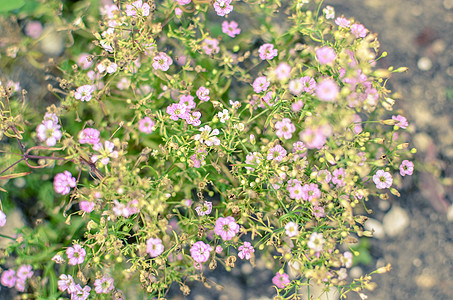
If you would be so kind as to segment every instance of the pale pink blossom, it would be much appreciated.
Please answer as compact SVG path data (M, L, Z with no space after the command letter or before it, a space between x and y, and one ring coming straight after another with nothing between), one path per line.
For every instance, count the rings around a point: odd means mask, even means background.
M197 90L196 94L198 98L202 101L209 101L210 99L209 95L210 91L206 87L202 86Z
M235 21L227 22L229 21L224 21L222 24L222 32L233 38L237 35L240 34L241 30L238 26L238 25Z
M269 150L267 157L267 160L274 160L280 163L287 154L287 152L281 145L277 145L270 149Z
M331 6L327 6L323 9L323 13L325 14L326 19L334 19L335 17L335 11L333 7Z
M48 121L43 121L36 129L38 138L41 142L45 142L47 146L55 146L57 142L61 139L63 133L59 130L61 126L54 122L50 120L46 120Z
M288 237L294 237L298 235L299 233L298 225L294 222L290 221L292 222L288 222L285 226L285 232Z
M291 68L287 63L283 62L279 64L275 70L275 73L279 81L285 81L289 79L290 77Z
M32 277L34 272L32 270L32 266L30 265L21 265L17 271L17 277L24 280L28 279Z
M95 204L94 202L86 201L81 201L79 204L80 209L84 212L89 213L93 211L95 206Z
M344 180L345 180L346 173L344 169L343 168L339 168L339 169L334 170L332 174L333 175L332 179L332 183L337 185L340 186L345 186L345 184L346 184Z
M231 240L239 231L240 226L236 223L234 218L230 216L224 218L220 217L216 220L216 224L214 230L215 234L219 235L224 240Z
M11 269L9 269L7 270L2 272L1 278L0 280L1 284L7 287L11 288L15 285L17 278L15 274L15 271Z
M266 43L268 44L262 44L264 45L260 46L259 50L258 50L260 58L263 60L270 60L277 56L278 54L278 50L276 49L274 49L274 45L272 44Z
M255 250L251 244L250 242L244 242L244 244L239 247L238 250L238 256L242 259L250 260L251 257L253 252L254 254Z
M331 48L327 46L323 46L325 47L319 48L316 51L316 57L319 63L323 65L332 63L336 58L336 56L335 51Z
M84 128L79 134L79 141L81 144L85 144L85 143L89 144L94 145L100 142L100 133L97 129L91 128Z
M74 95L76 99L87 102L91 100L92 98L92 93L93 93L95 89L94 86L90 85L85 85L78 87Z
M210 254L211 250L212 252L212 247L205 243L201 241L197 241L199 242L194 243L191 248L190 251L191 255L195 262L199 263L200 264L205 262L209 260Z
M76 180L69 171L64 171L63 173L59 173L55 176L54 181L53 183L55 192L59 193L60 194L65 195L70 193L71 188L74 188L76 185Z
M206 201L203 202L203 203L195 208L196 211L199 216L209 215L211 213L212 209L212 202Z
M378 170L374 176L373 175L373 180L376 185L376 188L381 189L389 188L392 184L393 183L393 179L390 173L386 172L383 170Z
M164 249L164 245L162 244L162 240L159 238L151 238L147 240L146 245L147 249L147 253L152 257L156 257L163 253Z
M263 92L267 90L270 84L270 82L268 81L266 76L260 76L255 79L252 85L255 92L255 93L259 93Z
M170 56L163 52L159 52L153 59L153 63L152 65L155 70L157 70L159 69L163 71L167 71L171 65L172 65L173 61Z
M98 294L107 294L114 290L114 280L110 277L107 275L105 275L99 279L96 279L94 283L95 288L95 292Z
M92 60L88 59L90 58L90 54L86 53L82 53L78 56L77 60L77 63L79 67L83 70L89 69L93 64Z
M101 164L106 165L110 162L110 158L116 158L118 157L118 153L116 150L112 150L114 149L114 145L113 143L109 141L105 141L103 146L103 144L102 143L98 143L93 146L93 150L99 152L99 155L93 155L90 160L94 163L100 160Z
M355 38L362 38L366 37L368 31L362 24L356 23L352 25L351 24L350 30L351 28L351 32L357 37Z
M216 0L213 5L216 12L218 16L223 16L227 15L233 11L233 6L229 4L231 4L232 0Z
M183 6L188 4L192 1L190 0L177 0L178 4L182 5Z
M4 227L6 224L6 214L2 211L0 209L0 227Z
M290 284L289 276L285 273L283 273L277 272L275 276L272 279L272 283L277 286L277 288L283 289L284 288L288 285Z
M319 252L323 250L323 245L324 247L325 240L322 234L323 233L319 233L313 232L311 235L307 244L308 247L316 252Z
M324 79L320 82L318 84L316 88L316 95L321 101L330 102L335 101L339 93L339 89L338 85L334 80L327 78L328 79Z
M218 129L213 129L213 131L209 125L205 125L205 126L200 128L199 130L201 133L194 136L194 140L199 141L202 143L206 144L207 146L220 145L220 141L216 136L220 133Z
M91 289L91 287L87 286L86 285L83 289L78 283L75 287L75 291L72 293L71 294L71 300L84 300L88 299Z
M137 16L137 12L138 12L143 16L148 16L150 12L150 6L145 2L144 4L142 0L138 0L130 4L126 5L126 11L125 11L127 16L133 16L133 17Z
M203 41L203 45L202 47L204 51L207 55L215 54L219 52L220 51L219 46L219 41L216 39L207 38Z
M410 175L412 175L413 174L414 166L413 162L412 162L408 160L404 160L401 164L399 168L401 176Z
M57 283L58 285L58 289L63 292L66 291L71 294L72 293L76 291L76 288L75 283L73 277L70 275L63 274L59 276L59 279Z
M155 125L155 123L150 117L146 117L138 121L138 127L139 131L144 133L148 134L152 133Z
M339 27L344 28L349 28L350 26L351 21L350 23L350 21L343 17L338 17L335 21L335 22Z
M34 39L38 39L40 37L43 30L43 28L41 22L37 21L32 21L27 23L24 30L26 35Z
M84 258L86 254L86 252L84 248L77 244L76 244L72 247L67 248L66 253L68 257L69 261L68 262L69 265L74 265L81 264L84 262Z
M293 133L295 132L296 128L289 118L285 118L280 121L279 121L275 124L275 128L277 129L276 135L280 138L282 138L287 139L285 140L291 139Z
M396 116L392 116L392 119L398 121L395 125L401 128L406 129L408 127L408 123L406 118L400 115Z

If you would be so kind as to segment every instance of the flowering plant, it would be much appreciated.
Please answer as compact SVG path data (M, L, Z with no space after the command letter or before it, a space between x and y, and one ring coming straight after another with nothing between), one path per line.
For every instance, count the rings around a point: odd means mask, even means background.
M405 69L375 69L375 63L387 54L379 54L377 37L355 20L337 17L332 6L323 8L322 1L293 0L284 5L280 1L184 0L146 1L107 1L98 8L90 1L80 1L70 12L58 1L46 1L47 11L28 7L18 10L17 16L55 22L66 35L71 46L61 58L34 60L37 67L52 69L58 86L48 86L58 100L44 111L27 107L26 92L3 79L0 90L2 119L0 135L5 140L0 179L5 181L3 192L14 194L20 178L27 193L40 200L46 216L30 227L21 229L3 253L1 283L38 297L69 295L72 299L105 298L123 299L139 285L146 297L164 299L171 284L179 284L184 295L191 291L185 282L205 279L204 272L222 265L228 270L234 267L237 257L254 265L256 256L266 258L276 275L269 283L275 286L278 300L308 292L305 286L312 282L338 288L342 296L372 288L371 277L348 278L347 271L357 253L350 248L358 236L372 236L362 226L366 217L359 215L372 195L387 199L389 192L397 196L402 176L411 175L414 167L403 130L409 125L402 115L388 116L395 101L385 85L391 74ZM11 41L1 45L6 67L28 54L43 36L26 28L24 41ZM0 225L4 225L8 215L1 212ZM374 271L382 274L389 266Z

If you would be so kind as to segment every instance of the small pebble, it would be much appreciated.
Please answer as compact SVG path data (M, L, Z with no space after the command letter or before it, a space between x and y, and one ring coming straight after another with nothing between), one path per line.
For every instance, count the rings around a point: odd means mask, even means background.
M432 65L432 64L431 60L427 57L421 57L417 63L418 68L423 71L427 71L431 69Z
M407 212L402 208L397 206L393 206L391 210L384 216L383 221L383 225L385 233L390 237L394 237L402 233L406 229L409 224L410 219Z

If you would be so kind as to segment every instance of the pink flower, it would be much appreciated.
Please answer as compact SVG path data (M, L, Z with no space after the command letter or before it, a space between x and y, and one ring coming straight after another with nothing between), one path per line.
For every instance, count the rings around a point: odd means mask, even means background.
M86 128L80 132L79 135L79 141L81 144L85 144L85 143L89 144L94 145L100 142L100 137L99 139L100 133L97 129L91 128Z
M224 21L222 24L222 32L233 38L237 35L240 34L241 30L238 26L238 25L235 21L231 21L230 24L228 21Z
M183 6L188 4L192 1L190 0L177 0L178 3Z
M162 240L159 238L151 238L146 241L147 253L152 257L156 257L163 253L164 249L164 245L162 244Z
M343 168L341 168L334 170L333 173L332 183L336 184L339 186L345 186L345 182L344 179L346 175L346 174Z
M294 237L298 235L299 234L298 225L294 222L290 221L292 222L288 222L285 226L285 232L288 237Z
M254 152L252 153L247 154L245 163L250 165L254 165L258 166L261 162L263 158L260 152ZM254 167L246 166L245 168L248 170L252 170L256 169Z
M183 12L181 8L177 7L175 9L175 14L178 18L179 17L181 16ZM192 0L188 0L190 1Z
M307 148L304 144L304 143L300 141L293 143L293 147L292 151L295 155L295 157L297 157L301 158L306 156L307 154Z
M312 184L306 184L303 186L302 187L302 199L308 201L306 200L310 201L318 199L321 197L321 192L319 189L318 185L314 183L310 183Z
M202 86L197 90L196 94L198 98L202 101L206 101L205 102L210 100L209 93L211 92L206 87Z
M220 217L216 220L216 224L214 230L215 234L219 235L224 240L231 240L239 231L240 226L236 223L234 218L230 216L224 218Z
M291 110L294 112L298 112L304 107L304 103L300 100L296 102L291 104Z
M250 242L243 242L245 243L238 248L239 252L238 251L238 256L242 259L250 260L251 257L255 250L253 247Z
M101 144L103 143L98 143L93 146L93 150L97 151L101 154L99 155L93 155L90 160L94 163L98 161L100 159L101 164L106 165L110 162L110 158L117 158L118 156L118 152L113 150L114 149L114 145L113 143L109 141L105 141L104 143L105 147Z
M319 183L324 183L328 184L332 179L332 174L327 170L320 170L318 173L317 179Z
M32 266L30 265L21 265L17 271L17 274L16 274L18 278L25 280L32 277L33 275Z
M263 76L260 76L255 79L253 83L253 88L255 92L256 93L260 93L266 91L270 84L270 83L271 82L267 81L267 77Z
M344 28L349 28L350 26L350 21L342 17L338 17L335 21L335 22L339 27Z
M373 180L376 185L376 188L381 189L389 188L392 184L393 180L391 174L382 170L378 170L374 176L373 175Z
M90 59L89 61L90 54L86 53L81 53L83 54L80 54L77 60L77 63L79 67L83 70L85 70L89 68L93 65L93 63Z
M326 46L316 50L316 57L320 64L325 65L325 64L329 64L335 60L336 59L336 55L334 50L331 48L327 46Z
M76 100L77 99L83 101L90 101L92 98L92 91L93 93L95 89L94 86L90 85L84 85L77 88L77 89L74 95Z
M102 278L98 279L96 279L94 284L95 288L95 292L98 294L107 294L113 290L114 288L114 283L113 285L114 280L110 277L108 275L104 275Z
M63 133L59 130L61 126L57 123L51 120L44 120L41 124L37 126L36 130L38 139L42 142L45 142L47 146L55 146L57 142L61 139Z
M9 270L3 271L3 272L0 280L1 284L5 286L10 288L14 287L15 284L17 279L15 275L15 271L11 269L7 269Z
M398 123L396 123L396 127L397 126L404 129L407 128L408 124L407 119L404 117L400 115L396 116L392 116L392 119L398 121Z
M313 208L313 216L317 218L320 218L325 216L325 212L324 207L316 205Z
M267 160L275 160L279 162L281 162L286 155L287 155L287 151L280 145L277 145L270 149L269 148L269 152L267 156Z
M283 62L279 64L275 70L275 73L279 81L285 81L289 79L290 77L291 67L286 63Z
M206 38L203 42L203 46L202 47L204 51L207 55L215 54L219 52L220 51L219 46L219 41L215 39Z
M233 6L229 4L231 4L232 0L216 0L213 6L218 16L223 16L227 15L233 11Z
M17 278L15 286L16 290L20 292L24 292L25 290L25 288L26 280L21 278Z
M186 120L187 124L190 124L194 126L199 126L201 123L200 119L201 117L201 112L197 111L193 112L192 112Z
M414 166L413 162L412 162L408 160L404 160L400 166L400 168L399 166L401 176L410 175L412 175L413 174Z
M126 5L126 11L125 11L127 16L137 16L137 12L141 12L139 13L143 16L148 16L150 11L150 7L147 3L143 3L143 1L141 0L137 0L130 5Z
M0 209L0 227L1 227L5 226L6 222L6 214L2 211Z
M170 113L170 119L176 121L180 119L187 119L189 115L187 107L183 104L179 103L174 103L167 107L166 111L169 115Z
M294 133L296 129L295 125L292 123L290 119L286 118L285 117L282 121L278 121L275 125L275 127L277 130L276 134L279 138L283 138L287 140L292 138L292 133Z
M179 98L179 103L185 105L187 110L190 110L196 107L196 103L194 101L194 97L190 95L181 95Z
M80 285L78 283L75 287L75 291L72 293L71 294L71 300L86 300L89 296L91 289L89 286L86 286L82 289Z
M63 195L69 194L70 190L76 186L76 180L69 171L65 171L62 173L60 173L55 176L54 181L53 183L55 192L56 192Z
M194 243L191 248L190 251L191 255L195 262L200 263L200 264L206 262L209 258L211 250L212 252L212 247L205 243L201 241L197 241L199 242Z
M362 38L366 37L368 31L362 24L356 23L349 28L351 28L351 32L357 37L355 38Z
M315 91L314 90L317 86L316 82L312 77L308 76L305 76L300 78L301 83L302 83L304 93L305 92L311 94Z
M67 290L68 293L72 293L76 291L76 288L74 280L72 276L70 275L63 274L59 276L60 281L59 279L57 283L58 285L58 289L63 292Z
M307 244L308 247L316 252L319 252L323 250L323 245L324 247L325 240L323 237L322 233L319 233L313 232L311 235Z
M323 13L325 14L326 19L333 19L335 16L335 12L333 7L331 6L327 6L323 9Z
M117 68L117 64L107 59L106 59L96 66L98 67L96 67L99 73L104 73L105 71L110 74L116 72Z
M341 262L343 266L347 267L345 268L350 268L352 266L353 260L353 255L350 251L346 251L340 259Z
M316 89L316 96L322 101L330 102L336 100L337 97L339 92L339 88L337 83L333 80L328 78L323 80L318 84L318 85Z
M73 265L82 264L84 260L86 253L85 249L80 246L80 245L77 244L72 247L67 248L66 253L68 257L69 261L68 264Z
M287 189L290 194L290 198L293 199L298 200L302 199L303 192L302 190L302 186L298 183L294 183L296 184L288 184Z
M149 134L153 132L153 129L155 125L155 123L151 118L147 117L141 119L138 124L139 125L138 127L139 131L144 133Z
M260 58L263 60L270 60L272 59L278 55L278 50L276 49L274 49L274 45L272 44L266 43L268 44L262 44L264 45L260 46L259 50L258 50Z
M212 209L212 202L204 201L204 203L200 205L195 208L196 211L199 216L209 215L211 213Z
M280 274L280 272L277 272L275 276L272 279L272 283L277 286L277 288L283 289L286 286L290 284L289 276L285 273Z
M79 204L80 209L85 212L88 213L92 212L94 210L95 204L94 202L86 201L81 201Z
M153 59L153 64L152 64L154 69L157 70L159 69L163 71L167 71L169 68L171 64L172 66L173 61L170 56L163 52L159 52Z
M24 30L26 35L34 39L36 39L40 37L43 29L42 24L38 21L32 21L27 23Z

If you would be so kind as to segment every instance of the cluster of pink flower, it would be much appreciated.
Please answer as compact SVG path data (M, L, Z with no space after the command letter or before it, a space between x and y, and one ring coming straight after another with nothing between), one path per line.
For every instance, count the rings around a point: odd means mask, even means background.
M126 15L129 16L136 17L137 15L137 11L140 15L145 16L149 16L150 11L150 7L149 4L145 3L144 4L142 0L138 0L130 4L126 5Z
M61 274L58 281L58 289L63 292L67 291L66 292L71 295L71 299L82 300L87 300L90 294L91 287L87 285L82 288L79 284L75 284L74 278L71 275ZM115 289L114 285L114 281L109 275L105 275L100 278L95 280L94 284L95 288L95 292L98 294L109 294Z
M22 265L18 268L17 273L12 269L9 269L2 272L1 278L0 280L2 285L10 288L14 287L19 291L24 293L25 289L26 280L32 277L33 275L32 266L30 265Z
M193 96L189 95L181 95L179 98L179 103L173 103L167 107L166 112L170 115L170 119L176 121L182 119L186 121L186 123L195 126L199 126L201 123L200 119L201 117L201 112L197 111L192 111L196 106ZM206 95L206 90L202 90L202 91L199 95L205 99L210 97ZM207 93L209 94L209 90Z
M45 142L47 146L55 146L57 142L61 139L62 133L60 130L61 126L58 123L58 117L53 113L46 113L44 117L43 122L39 125L38 125L36 129L38 138L41 142Z
M114 207L112 209L113 213L117 216L122 216L128 219L131 215L139 213L140 210L138 206L138 200L133 200L128 202L127 204L121 203L117 200L114 200L113 203L114 203Z
M69 194L70 190L76 186L76 180L69 171L65 171L62 173L60 173L55 176L54 181L53 183L55 192L56 192L63 195Z

